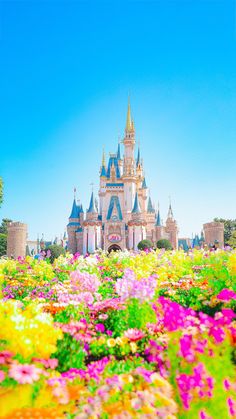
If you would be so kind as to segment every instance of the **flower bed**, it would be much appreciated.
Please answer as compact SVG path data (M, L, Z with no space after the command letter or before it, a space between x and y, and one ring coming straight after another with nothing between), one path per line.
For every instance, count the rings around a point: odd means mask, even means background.
M47 260L34 260L28 257L23 260L0 260L1 303L0 308L0 418L118 418L205 418L236 418L236 377L235 373L236 353L236 253L223 251L211 252L195 251L188 255L183 252L166 252L159 250L139 253L120 252L109 256L102 253L83 258L79 255L60 257L52 264Z

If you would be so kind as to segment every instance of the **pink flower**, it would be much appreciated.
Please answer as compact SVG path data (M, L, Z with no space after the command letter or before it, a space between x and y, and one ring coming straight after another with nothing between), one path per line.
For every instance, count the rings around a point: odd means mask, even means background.
M227 302L233 299L236 299L236 293L234 291L227 289L223 289L217 296L218 299L222 301Z
M99 332L103 333L105 330L105 326L101 323L99 323L95 325L95 328L97 332Z
M23 384L31 384L35 381L39 380L40 376L42 370L33 365L27 364L12 364L9 370L9 376L17 381L18 383Z
M137 341L143 338L145 335L141 330L137 329L133 328L135 329L128 329L124 334L124 336L128 338L129 340L133 341Z

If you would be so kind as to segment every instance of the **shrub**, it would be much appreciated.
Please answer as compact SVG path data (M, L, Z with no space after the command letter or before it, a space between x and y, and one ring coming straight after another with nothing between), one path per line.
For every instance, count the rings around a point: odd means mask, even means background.
M165 239L160 239L159 241L158 239L156 246L158 247L156 248L162 249L164 248L166 250L172 250L172 246L169 240Z
M149 240L145 239L141 241L138 244L138 248L139 250L152 249L153 247L153 243Z
M61 245L53 244L54 245L49 245L45 250L45 252L50 251L50 261L52 262L56 259L61 255L65 255L66 251L65 250Z

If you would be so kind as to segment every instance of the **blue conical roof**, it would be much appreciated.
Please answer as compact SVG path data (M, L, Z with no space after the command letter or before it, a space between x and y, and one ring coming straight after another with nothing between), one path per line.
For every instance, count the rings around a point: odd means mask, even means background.
M142 188L145 189L147 189L146 181L145 176L142 183Z
M148 200L147 212L150 213L154 213L155 212L155 208L154 210L152 203L150 196Z
M158 208L158 211L157 215L156 224L154 225L158 226L161 226L160 212Z
M89 213L96 213L97 211L95 205L94 198L94 194L92 191L90 202L89 209L86 211Z
M102 166L100 177L104 177L102 176L106 177L107 175L106 169L105 166Z
M140 158L140 148L138 148L138 153L136 161L136 166L137 166L141 163Z
M121 156L120 147L120 142L118 145L117 156L117 160L121 160Z
M138 198L138 193L136 192L134 204L132 211L133 214L137 214L141 213L141 210Z
M78 206L77 206L75 198L74 199L72 209L71 214L69 218L78 218L79 216Z

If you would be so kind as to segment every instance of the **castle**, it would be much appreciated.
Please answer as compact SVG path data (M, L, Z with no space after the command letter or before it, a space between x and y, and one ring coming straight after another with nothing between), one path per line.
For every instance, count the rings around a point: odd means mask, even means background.
M160 210L156 211L149 194L144 173L143 161L141 160L139 146L135 157L136 142L134 121L131 117L130 102L128 106L125 134L123 141L124 153L122 158L120 143L116 154L110 154L107 165L104 152L100 172L99 205L92 192L88 210L84 213L82 204L78 204L75 196L73 202L72 209L67 227L68 239L68 249L73 253L78 252L82 254L92 253L99 248L107 251L128 249L137 250L138 243L144 239L148 239L155 244L160 238L165 238L170 241L174 249L178 249L178 227L170 204L165 225L161 223Z

